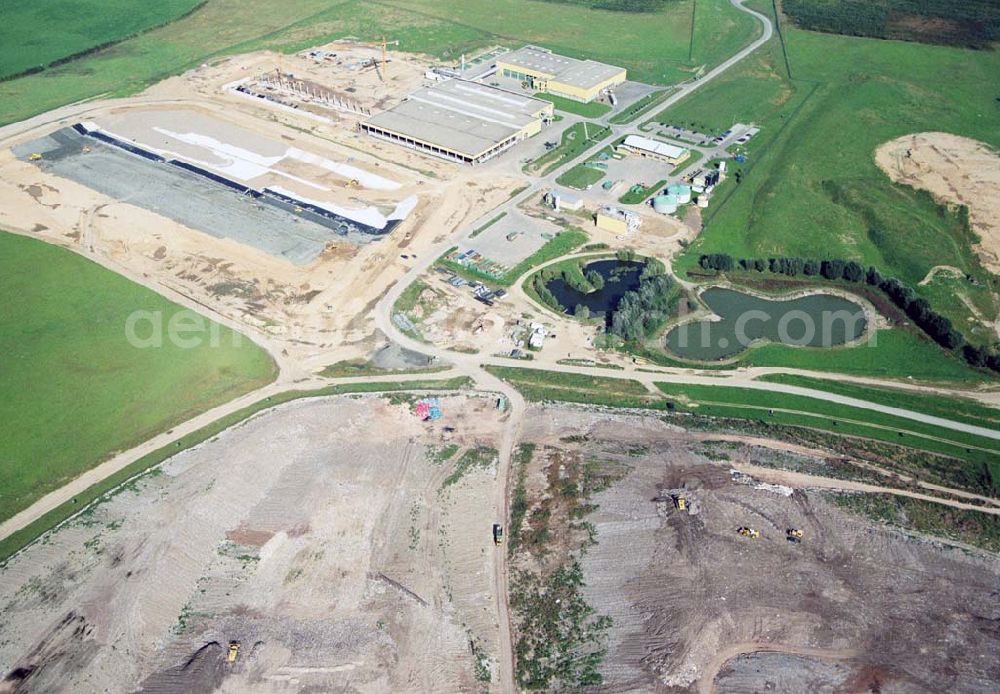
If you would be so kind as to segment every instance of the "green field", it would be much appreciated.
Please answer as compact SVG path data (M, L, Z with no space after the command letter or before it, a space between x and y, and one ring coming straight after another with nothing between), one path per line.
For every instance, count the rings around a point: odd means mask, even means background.
M584 190L601 180L605 176L605 172L599 169L583 164L578 164L559 176L556 180L558 184L580 190Z
M724 0L698 0L696 13L692 13L694 0L671 1L652 13L616 12L582 6L529 0L507 0L499 6L491 0L466 0L460 3L442 3L438 0L287 0L279 4L257 0L210 0L191 15L76 61L0 84L0 126L67 104L103 94L124 95L133 93L154 82L220 56L262 49L292 52L349 35L365 40L399 39L399 50L429 54L451 63L462 55L497 44L516 47L532 42L578 58L590 58L620 65L630 70L630 78L667 84L690 76L699 66L716 64L750 41L760 31L756 22ZM18 33L5 45L16 46L20 56L26 27L15 25ZM38 52L24 55L33 64L47 59L40 43ZM190 6L193 0L169 0L165 7ZM163 9L156 9L157 22L168 15ZM61 18L39 23L47 29ZM135 4L126 0L113 0L115 5ZM607 40L613 36L628 36L629 40Z
M587 118L598 118L611 111L611 106L597 102L584 103L561 97L556 95L545 93L535 93L534 97L552 102L557 110L581 116Z
M958 292L990 322L1000 316L997 278L984 270L970 248L973 238L962 210L949 210L933 202L927 194L891 182L874 164L873 152L881 143L908 133L930 130L956 132L1000 147L1000 119L994 97L1000 92L1000 53L817 34L782 24L788 63L777 38L757 56L657 117L661 121L713 131L729 127L734 120L759 123L763 132L748 144L749 161L731 168L744 174L740 185L732 177L718 192L705 216L705 230L673 267L683 275L703 253L725 252L737 257L788 256L855 259L912 285L974 342L991 340L988 330L972 325L972 314ZM921 288L916 285L938 264L955 265L975 281L941 279ZM927 365L910 362L905 365L921 370ZM770 3L756 2L755 7L770 9ZM950 359L941 349L936 359Z
M0 294L6 298L0 316L0 380L3 395L0 405L4 434L0 441L0 519L8 518L117 451L128 449L184 420L263 385L273 379L276 369L268 354L245 337L234 345L235 334L77 255L32 239L0 232ZM134 348L126 338L126 320L136 310L161 312L165 322L175 315L219 328L217 346L212 346L205 334L205 344L186 349L172 342L165 327L162 347ZM135 333L144 337L152 328L139 326Z
M162 0L153 4L136 0L47 0L43 3L32 0L6 0L3 5L3 22L0 26L0 79L26 71L47 66L54 62L127 38L147 29L167 23L195 9L203 0Z

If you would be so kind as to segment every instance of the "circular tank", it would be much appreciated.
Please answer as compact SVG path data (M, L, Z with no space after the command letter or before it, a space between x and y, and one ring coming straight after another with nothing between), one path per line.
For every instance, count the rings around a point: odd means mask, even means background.
M691 200L691 187L683 184L676 184L668 187L666 191L668 195L674 196L677 200L678 204L688 204Z
M677 211L678 202L676 197L668 194L669 195L660 195L653 198L653 208L657 213L664 214L671 214Z

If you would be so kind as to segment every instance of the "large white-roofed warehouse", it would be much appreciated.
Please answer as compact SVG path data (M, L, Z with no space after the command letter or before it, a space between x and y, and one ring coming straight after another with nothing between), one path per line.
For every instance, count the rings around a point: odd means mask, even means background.
M598 97L601 93L625 82L627 74L624 68L589 60L580 60L555 54L546 49L534 46L526 46L520 49L497 57L497 73L501 78L516 79L529 88L582 102L589 102Z
M472 164L481 163L504 152L520 141L540 132L543 120L552 118L554 106L549 102L474 82L452 79L416 91L399 104L360 123L360 129L369 134L407 147L450 160Z

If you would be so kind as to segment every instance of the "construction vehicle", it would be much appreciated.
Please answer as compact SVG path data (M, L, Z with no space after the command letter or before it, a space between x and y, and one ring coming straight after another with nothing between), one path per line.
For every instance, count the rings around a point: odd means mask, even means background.
M737 529L737 531L740 535L752 539L758 539L760 536L760 531L756 529L748 527L742 526Z
M356 179L352 179L347 182L346 187L349 188L353 188L359 186L359 181Z
M499 524L494 524L492 529L493 531L493 538L495 545L499 545L503 544L503 526Z
M34 161L38 161L42 159L42 154L38 153L33 153L29 155L28 160L33 162Z
M227 656L227 663L233 663L237 660L241 644L239 641L230 641Z
M687 502L685 496L678 494L673 497L674 504L677 510L683 512L687 511Z
M85 153L89 153L91 152L91 148L89 146L85 146L82 148L82 152Z
M801 542L804 535L802 529L791 528L786 531L786 539L790 542L797 543Z

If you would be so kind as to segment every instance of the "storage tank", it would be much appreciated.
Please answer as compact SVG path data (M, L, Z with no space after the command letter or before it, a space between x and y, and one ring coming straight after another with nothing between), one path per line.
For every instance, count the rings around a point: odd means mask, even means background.
M683 184L675 184L668 187L666 191L668 195L673 195L676 199L678 204L688 204L691 200L691 187Z
M653 202L653 208L655 212L662 214L671 214L676 212L678 203L675 196L667 194L654 197Z

